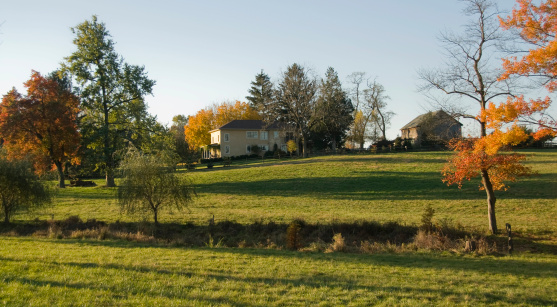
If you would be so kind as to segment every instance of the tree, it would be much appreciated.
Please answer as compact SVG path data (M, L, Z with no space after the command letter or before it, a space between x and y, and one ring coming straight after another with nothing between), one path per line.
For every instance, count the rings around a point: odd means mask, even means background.
M505 70L500 79L506 79L514 75L537 77L543 78L546 89L550 92L554 92L557 86L557 1L553 0L542 1L537 5L525 0L518 0L518 8L513 9L512 14L505 18L500 18L501 26L507 30L517 30L520 38L528 45L529 49L524 56L520 57L513 56L503 59L503 66ZM547 112L552 100L548 97L541 99L531 99L527 100L522 96L508 98L506 102L497 105L491 104L485 114L495 124L495 128L498 128L497 124L513 123L512 128L506 131L516 130L517 123L535 124L540 128L534 135L537 140L546 137L557 137L557 120Z
M43 77L40 73L33 71L30 79L25 84L28 94L24 97L14 89L4 96L0 108L0 134L5 140L5 146L9 153L11 158L22 158L29 155L35 156L35 169L39 172L54 165L59 175L59 184L60 188L65 188L64 164L70 161L77 162L80 137L77 127L77 115L79 111L79 98L72 93L67 85L67 81L60 79L55 72L48 78Z
M235 101L234 103L230 102L225 102L218 105L213 105L214 122L215 126L212 128L215 129L228 123L234 120L241 120L262 119L259 113L247 103L239 101Z
M337 74L333 68L329 67L326 73L326 79L321 81L319 89L319 95L316 102L315 109L312 119L312 131L317 133L321 139L325 139L332 149L336 150L345 137L348 130L353 121L353 106L345 91L343 90Z
M297 147L296 141L292 140L289 140L287 143L287 150L290 154L291 158L292 157L292 153L298 150L298 145Z
M175 115L172 120L172 124L170 128L170 133L172 134L173 138L174 149L176 153L180 157L180 161L190 163L195 159L197 151L191 149L185 137L185 126L187 126L189 118L184 115Z
M366 132L368 124L368 117L364 115L363 111L359 110L355 115L354 121L351 130L352 135L351 136L351 141L357 144L359 144L359 146L360 150L364 146L366 138Z
M122 181L118 188L118 200L124 212L131 213L139 213L143 215L152 213L155 225L157 225L159 215L162 210L166 210L175 209L179 210L184 209L191 200L194 193L193 189L184 176L178 176L175 172L175 160L166 152L150 155L143 154L132 146L122 161L120 167L123 177Z
M471 21L466 27L462 35L447 33L442 34L440 39L444 46L448 58L444 69L418 72L424 84L420 89L428 95L432 91L440 92L458 99L450 101L457 104L437 104L446 112L454 116L460 116L476 120L480 126L480 138L471 141L465 140L453 142L452 146L455 151L455 155L448 163L444 171L444 181L448 184L460 184L464 180L477 176L481 177L481 189L485 189L487 198L489 230L493 233L497 233L497 228L495 210L496 199L494 191L506 188L501 182L507 179L511 179L530 173L529 169L522 166L523 156L514 154L498 154L498 148L491 145L488 136L489 119L484 114L488 102L499 97L506 97L511 95L511 85L510 80L496 80L500 74L497 68L491 65L496 54L495 46L502 38L495 20L497 13L495 5L488 0L466 0L467 6L464 12L467 16L475 16L476 19ZM469 112L471 108L465 104L466 99L479 104L480 112L476 115Z
M283 77L279 84L275 95L276 97L277 109L284 110L281 120L294 126L297 132L301 136L303 157L307 157L307 144L312 126L311 119L313 115L317 89L316 81L308 76L307 70L303 67L295 63L288 67L286 72L283 73Z
M348 76L349 83L351 83L352 87L350 90L350 96L353 104L354 110L354 122L349 133L348 141L350 142L352 148L354 148L354 144L356 143L360 145L360 148L363 148L365 141L365 128L361 129L363 124L364 128L367 124L363 116L362 118L363 113L361 110L361 99L359 98L363 96L363 90L361 89L363 82L367 80L365 72L354 72ZM358 113L362 113L359 116Z
M250 102L250 106L260 114L262 118L266 123L270 123L274 122L277 118L276 110L274 108L274 91L273 84L270 80L269 76L262 71L261 69L261 73L257 74L254 81L251 82L251 88L247 91L251 94L245 98Z
M97 22L97 17L93 15L92 20L83 22L71 30L77 37L72 41L78 49L66 59L63 69L77 79L82 100L83 117L81 121L83 134L87 141L89 148L97 153L100 158L98 166L104 170L106 177L106 186L115 187L114 172L117 162L114 154L126 144L125 140L131 138L139 133L136 129L141 126L147 114L144 96L151 93L155 82L147 77L144 67L129 65L114 51L114 44L104 23Z
M5 223L8 224L12 217L18 212L35 208L42 206L50 202L50 195L48 189L42 184L38 178L32 171L29 163L22 161L8 161L4 155L0 152L0 203L1 213Z
M369 120L372 126L371 129L375 131L379 130L381 135L379 138L375 132L374 137L375 140L379 139L386 140L386 128L390 125L390 121L394 114L393 112L386 110L388 97L390 96L385 95L385 90L383 86L374 80L372 83L368 83L368 88L364 90L364 94L365 108L368 112Z
M194 115L190 116L184 132L186 140L190 147L190 149L195 150L204 145L210 144L210 137L209 133L216 125L213 123L214 119L214 114L212 108L206 108L199 111Z
M207 107L199 111L194 115L189 117L184 133L186 141L189 143L190 149L195 150L204 145L210 144L210 131L224 125L233 120L250 120L261 119L260 115L248 104L244 102L237 101L233 103L229 102L225 102Z

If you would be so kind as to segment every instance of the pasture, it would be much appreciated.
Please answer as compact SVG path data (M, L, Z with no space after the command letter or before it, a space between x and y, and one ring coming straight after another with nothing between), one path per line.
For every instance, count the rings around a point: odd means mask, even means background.
M448 187L441 181L440 171L450 152L412 152L394 154L326 156L303 159L266 160L247 163L235 161L231 168L198 169L184 175L189 177L196 189L198 195L187 211L160 214L161 223L186 223L205 224L214 215L215 221L227 220L242 223L250 223L261 221L290 222L294 219L302 219L311 223L351 222L359 220L392 221L409 224L419 224L424 209L429 205L436 210L435 219L447 220L465 227L477 229L487 229L487 208L484 191L479 190L479 180L465 184L461 190L454 186ZM557 151L551 150L537 151L523 151L529 158L527 164L539 173L510 184L509 190L496 192L497 199L496 210L499 227L504 229L504 223L510 223L515 231L537 234L557 231L557 209L555 203L557 196ZM103 180L96 180L99 186L92 188L70 188L58 191L54 206L35 213L34 217L62 219L76 215L84 220L95 219L109 222L120 221L137 221L140 217L127 216L122 214L114 197L114 190L102 187Z
M554 253L557 242L557 150L523 151L529 158L527 163L539 174L510 184L509 191L497 192L497 216L500 229L510 222L518 236L547 247L544 253L523 252L512 255L481 256L450 251L434 252L423 250L397 252L361 253L290 251L280 247L242 248L236 246L218 247L208 243L205 247L187 247L170 244L154 244L111 239L59 239L40 236L13 236L9 231L0 237L0 302L6 305L189 305L194 306L221 305L225 306L342 305L362 306L369 305L556 305L557 257ZM216 221L233 221L246 225L256 222L289 223L296 218L315 224L348 223L359 221L397 222L403 225L419 225L424 209L429 205L436 210L434 222L461 226L472 231L487 232L485 192L478 190L478 181L467 183L461 190L441 183L440 169L450 153L413 152L392 154L327 156L302 159L235 161L230 168L199 169L185 173L196 187L197 196L187 211L161 213L160 223L206 225L213 215ZM17 216L16 226L30 220L63 219L76 215L85 220L96 219L107 223L141 221L141 217L121 214L112 189L102 188L102 181L97 179L98 187L58 189L53 205L31 214Z

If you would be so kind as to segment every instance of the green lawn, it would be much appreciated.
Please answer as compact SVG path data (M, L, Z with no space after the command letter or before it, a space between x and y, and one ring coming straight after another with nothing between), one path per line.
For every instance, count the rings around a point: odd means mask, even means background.
M242 223L261 221L289 222L298 217L309 222L329 223L333 221L350 222L357 220L394 221L411 224L418 224L425 207L430 204L436 211L435 219L440 220L444 219L467 227L487 229L487 208L484 191L478 189L479 181L468 183L460 190L456 187L448 187L441 182L440 169L451 153L438 153L419 152L409 153L366 155L328 156L305 159L268 160L254 164L234 164L231 168L200 169L186 174L196 186L198 196L186 212L161 213L160 222L169 222L205 224L214 215L216 221L233 220ZM557 232L557 209L555 203L557 196L557 150L524 151L530 157L528 164L538 171L539 175L511 183L509 191L496 192L498 198L496 209L499 227L504 228L504 223L510 223L515 231L534 233ZM38 213L39 218L46 219L54 215L54 219L62 219L75 214L84 219L95 219L109 222L141 220L141 218L122 215L114 198L114 190L99 186L94 188L69 188L59 191L55 199L55 205ZM99 185L103 185L103 180L97 180Z
M0 304L12 305L155 305L160 306L205 305L251 306L320 305L324 306L343 305L361 306L374 305L536 305L557 306L557 257L554 248L538 248L546 253L519 253L512 256L478 256L448 252L412 252L371 254L306 252L261 248L189 248L111 240L46 239L41 237L20 237L0 236ZM351 222L365 220L384 222L393 221L409 225L418 225L426 206L431 205L436 211L434 221L448 220L476 230L487 231L485 192L478 190L478 181L467 183L462 190L441 183L440 169L450 153L422 153L333 156L235 163L229 168L199 169L186 174L196 187L198 196L187 211L160 214L161 223L191 223L205 226L213 214L216 221L232 220L245 224L270 221L288 223L297 217L313 223ZM497 216L500 229L510 222L523 239L531 236L541 246L557 246L557 150L524 151L529 157L528 163L540 174L511 184L507 192L497 192ZM99 186L92 188L70 188L58 190L52 206L30 215L18 216L19 222L36 218L61 220L76 214L83 220L95 219L107 222L124 221L140 221L142 217L122 215L114 198L114 190Z
M411 306L420 305L540 305L551 306L557 304L557 257L544 255L523 255L511 257L478 257L428 253L367 255L334 253L330 254L293 252L280 250L227 248L213 249L191 249L149 246L136 243L108 241L51 240L21 237L0 237L0 302L8 306L21 305L51 306L110 305L205 306L209 305L252 306L320 305L325 306L351 305L356 306L383 305Z

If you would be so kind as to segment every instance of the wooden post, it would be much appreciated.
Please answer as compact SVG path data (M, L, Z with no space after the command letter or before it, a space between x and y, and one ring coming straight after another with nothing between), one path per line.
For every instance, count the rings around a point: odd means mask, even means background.
M506 223L506 229L508 237L508 250L509 254L512 254L514 248L513 243L511 229L511 225L508 223Z

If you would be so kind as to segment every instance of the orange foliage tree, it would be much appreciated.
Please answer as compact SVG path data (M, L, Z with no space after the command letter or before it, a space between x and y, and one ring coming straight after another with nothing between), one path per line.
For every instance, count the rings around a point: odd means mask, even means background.
M261 119L261 116L248 103L237 101L235 102L224 102L220 104L215 104L199 111L194 115L189 117L188 123L185 127L185 137L191 149L197 149L202 146L210 144L210 131L224 125L233 120L248 120Z
M517 31L523 41L530 45L531 49L521 58L514 56L503 59L503 66L505 70L500 79L505 79L513 75L544 77L547 78L545 85L549 92L553 92L557 87L557 0L542 1L537 5L530 0L517 0L518 6L514 8L510 16L500 19L501 27L507 30L513 29ZM517 123L537 124L539 129L533 136L537 139L557 136L557 121L547 111L551 103L550 97L526 100L523 96L511 98L505 102L498 105L490 105L486 113L497 126L507 123L513 123L513 128Z
M457 105L444 105L446 100L441 98L440 106L450 114L457 116L474 119L480 126L480 137L475 139L453 140L450 144L455 152L443 169L443 181L449 185L456 184L460 187L464 181L477 177L481 178L480 189L486 192L489 229L493 233L497 233L495 209L496 200L495 191L508 188L503 182L514 181L518 177L530 174L531 170L522 164L526 156L500 151L504 145L517 144L525 140L524 130L514 126L507 131L501 130L503 124L494 122L494 117L489 113L491 102L499 97L508 97L512 95L512 83L508 80L500 80L497 68L490 65L497 55L495 47L502 39L497 22L494 18L498 13L495 3L489 0L465 0L467 6L463 12L469 16L474 16L466 26L464 33L459 35L449 32L442 34L441 39L448 58L443 69L421 72L420 76L426 82L421 90L440 92L457 98L449 101ZM474 115L463 102L466 100L473 101L479 105L479 112Z
M63 166L67 162L78 162L78 152L80 137L77 127L77 115L79 111L79 98L63 86L63 82L54 75L47 78L43 77L39 72L33 71L30 79L24 84L27 89L27 96L23 96L14 89L4 95L0 107L0 137L5 140L3 145L6 149L11 160L32 156L34 161L36 171L40 172L54 165L59 175L59 187L65 187Z

